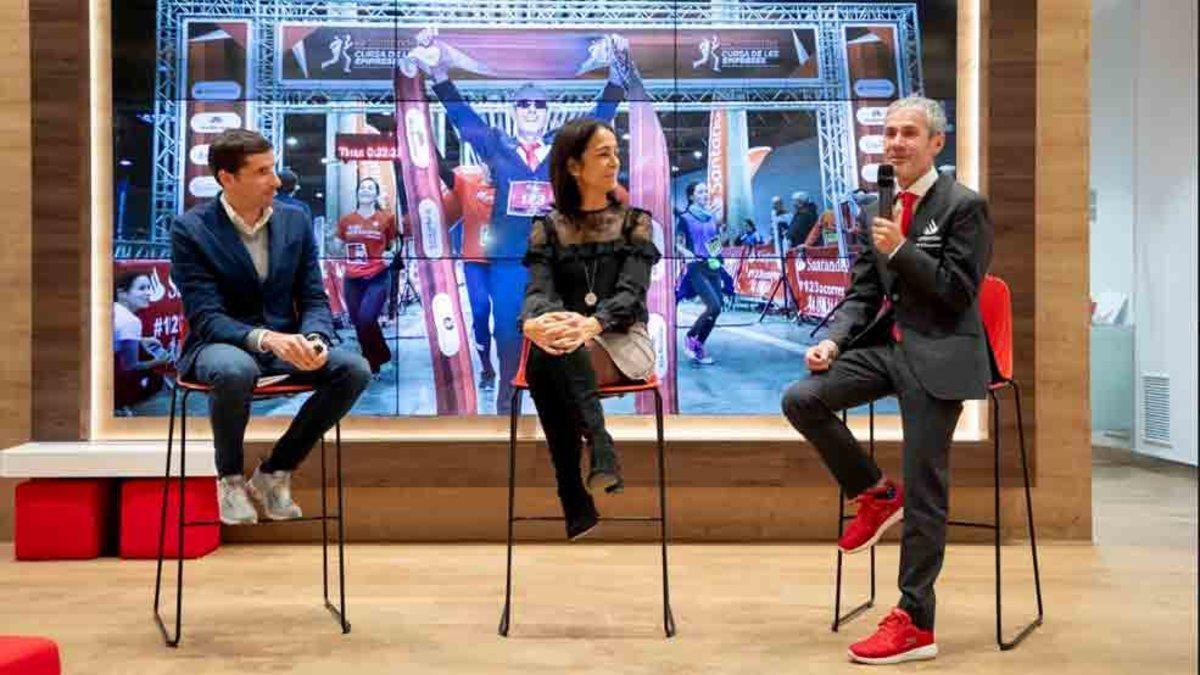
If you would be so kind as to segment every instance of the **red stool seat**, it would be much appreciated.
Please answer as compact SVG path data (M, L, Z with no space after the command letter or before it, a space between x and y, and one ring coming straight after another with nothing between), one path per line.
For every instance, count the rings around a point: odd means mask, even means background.
M108 479L32 479L17 485L15 493L15 521L14 542L16 560L42 560L87 559L99 557L111 533L112 481Z
M58 647L52 640L38 637L10 636L0 636L0 675L59 675L61 668Z
M124 480L121 491L120 522L120 557L127 559L157 559L159 528L162 516L163 478ZM215 481L214 477L187 478L185 485L185 518L188 522L199 521L218 521L219 517ZM185 536L184 557L190 559L201 557L217 549L220 543L220 526L214 525L189 527ZM163 555L173 558L178 556L179 537L178 522L178 480L171 479L168 486L166 528Z
M315 391L315 386L310 384L299 384L277 383L257 387L252 391L252 396L265 398L283 396ZM176 384L180 389L189 390L200 393L209 393L212 389L212 385L180 379L176 379Z

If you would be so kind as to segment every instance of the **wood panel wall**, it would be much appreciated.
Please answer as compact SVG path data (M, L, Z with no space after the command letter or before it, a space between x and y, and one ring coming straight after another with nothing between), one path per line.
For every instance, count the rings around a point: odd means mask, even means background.
M1084 0L984 0L984 20L981 172L997 230L994 270L1014 289L1016 374L1025 386L1023 400L1041 533L1049 538L1090 538L1090 445L1087 433L1087 247L1086 234L1087 100L1088 2ZM74 47L83 22L78 2L35 0L33 28L35 99L35 185L55 177L55 199L35 197L34 279L36 299L56 311L34 321L34 436L40 439L83 438L87 363L79 315L85 308L87 219L78 205L86 196L86 135L74 113L86 99L86 63ZM355 540L494 540L502 536L507 448L500 443L363 442L346 445L349 530ZM835 525L836 492L812 450L798 439L794 442L672 443L669 452L672 532L681 539L712 540L808 539L828 537ZM978 517L990 514L991 443L957 445L952 457L953 509L957 517ZM652 505L650 445L638 441L624 446L632 486L626 495L601 507L620 514ZM524 445L519 476L530 506L552 510L552 478L544 456ZM1001 419L1005 437L1004 485L1012 486L1016 477L1014 423L1011 404ZM229 533L231 539L279 536L310 538L315 533L259 529ZM1004 513L1008 525L1019 522L1018 495L1007 486ZM898 469L898 446L885 443L878 448L884 469ZM298 483L300 497L315 505L313 465ZM613 529L605 536L647 538L651 532ZM267 450L261 444L250 446L248 457ZM66 277L47 271L66 263Z
M1032 406L1038 421L1036 443L1042 449L1038 478L1053 489L1039 490L1046 515L1055 523L1049 532L1091 533L1091 477L1089 381L1089 339L1090 307L1087 205L1089 176L1090 102L1090 2L1086 0L1042 0L1037 3L1037 120L1035 142L1036 231L1033 238L1035 263L1033 304L1035 385L1039 393Z
M32 373L34 383L32 401L32 435L39 441L75 440L85 437L88 368L87 329L90 219L89 215L88 94L88 0L30 0L29 44L31 48L33 161L33 212L32 303L35 310L32 319Z
M5 204L4 245L0 247L0 357L0 426L0 448L26 441L30 435L31 371L30 367L31 217L31 177L29 21L29 8L25 2L0 3L0 165L9 169L0 184L0 203Z
M31 176L29 18L29 5L22 0L0 3L0 165L9 169L0 185L0 203L5 204L4 245L0 247L0 334L0 429L0 450L30 439L31 402L30 327L31 259ZM14 480L0 479L0 540L12 538L11 508Z

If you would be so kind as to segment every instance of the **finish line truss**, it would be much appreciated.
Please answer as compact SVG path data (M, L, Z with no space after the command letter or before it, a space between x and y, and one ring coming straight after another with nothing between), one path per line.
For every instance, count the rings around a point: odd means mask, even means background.
M385 90L336 90L284 88L277 80L277 26L287 22L353 22L409 29L426 27L598 29L616 31L635 28L777 28L798 25L816 26L819 79L786 86L747 86L747 80L709 80L700 85L650 81L645 88L661 111L703 111L732 106L748 110L805 110L815 114L818 132L824 203L835 204L856 186L844 29L855 24L885 24L895 27L899 50L901 92L922 92L921 43L916 4L838 4L780 2L743 4L735 0L659 2L638 1L618 2L567 0L280 0L158 0L153 153L151 245L168 243L171 220L180 210L183 98L181 54L186 54L185 27L189 21L247 21L250 35L249 68L257 95L248 105L253 125L277 147L282 147L282 119L287 113L346 112L394 112L394 94ZM589 107L598 83L590 82L555 88L552 94L570 110ZM475 82L459 82L460 89L474 99L496 93L498 86ZM431 97L431 108L439 140L445 137L444 109ZM497 113L498 104L479 103L480 112Z

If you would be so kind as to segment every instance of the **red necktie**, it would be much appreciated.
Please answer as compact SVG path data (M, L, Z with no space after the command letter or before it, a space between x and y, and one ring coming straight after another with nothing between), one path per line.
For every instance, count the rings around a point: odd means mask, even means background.
M914 212L914 208L919 198L915 193L904 191L899 194L901 200L902 206L899 224L902 235L907 237ZM902 341L902 333L895 315L893 315L893 323L891 333L894 340L898 343ZM888 309L891 305L891 300L885 297L884 306L884 310Z
M904 191L899 194L902 204L902 208L899 225L902 235L907 237L914 212L914 207L918 200L918 196L914 193Z
M536 169L538 163L537 160L536 151L540 144L536 141L528 144L521 144L520 146L525 156L525 160L528 166L531 170Z

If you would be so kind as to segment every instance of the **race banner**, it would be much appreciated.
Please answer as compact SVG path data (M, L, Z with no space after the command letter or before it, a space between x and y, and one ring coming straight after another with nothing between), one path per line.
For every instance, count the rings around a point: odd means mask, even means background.
M738 247L742 256L742 261L737 270L737 274L733 277L735 292L741 297L765 301L771 299L772 293L783 273L782 262L772 245Z
M666 413L674 414L680 410L676 372L676 337L675 268L672 262L675 237L671 206L670 181L670 157L660 120L639 82L635 81L631 87L629 118L630 138L630 204L649 211L653 218L653 240L663 257L652 269L650 286L647 297L649 317L647 328L655 346L656 370ZM654 410L653 393L644 392L637 395L636 410L645 414Z
M854 119L853 138L858 169L858 186L867 191L874 191L879 164L883 162L884 141L883 128L887 107L891 101L903 95L899 90L899 57L895 27L890 25L857 25L844 27L847 69L847 95L850 100Z
M472 415L478 411L468 338L464 324L454 260L450 255L449 226L438 168L438 153L432 137L428 104L419 94L422 90L421 75L397 71L395 79L397 135L401 149L396 171L401 177L410 211L417 215L411 219L411 230L416 248L415 264L424 299L424 320L432 362L438 415Z
M208 143L226 128L251 128L247 98L253 95L248 86L249 79L247 54L251 28L247 21L197 22L186 23L186 91L184 145L180 155L183 192L180 202L180 212L217 195L221 188L208 167Z
M850 262L848 258L840 257L836 246L827 246L790 250L786 258L786 269L787 281L801 315L807 318L817 320L825 317L844 297L850 282Z
M708 149L708 161L706 179L709 195L709 210L721 223L726 221L725 199L727 192L727 180L728 162L726 154L726 144L728 122L727 113L724 109L717 109L710 113Z
M630 40L631 54L646 82L674 84L729 79L769 81L776 86L796 87L821 81L816 26L798 25L766 28L642 29L619 29L620 34ZM390 88L392 73L417 45L416 37L422 28L332 20L320 23L288 22L277 27L277 79L281 86L293 88ZM524 80L598 80L604 78L601 40L606 33L600 30L451 28L438 31L438 38L462 60L471 64L456 79L463 82L518 78ZM561 64L572 64L574 71L563 73Z
M170 261L161 259L114 260L113 273L114 278L118 278L124 274L134 272L146 274L150 282L150 303L148 307L137 312L142 324L142 337L151 337L157 339L170 354L172 363L178 356L187 330L185 316L181 296L170 277Z

